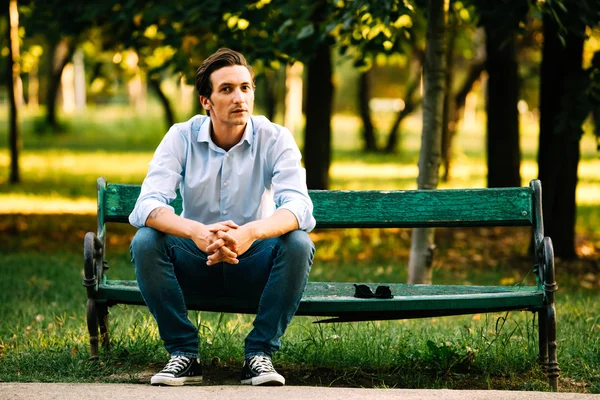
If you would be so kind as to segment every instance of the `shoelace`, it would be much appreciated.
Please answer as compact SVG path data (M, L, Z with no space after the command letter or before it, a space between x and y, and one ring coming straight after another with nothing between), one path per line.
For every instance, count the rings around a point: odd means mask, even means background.
M173 356L168 362L164 368L161 372L171 372L176 374L180 372L182 370L189 364L190 360L190 359L184 356Z
M267 372L275 372L275 370L270 359L268 357L260 356L254 356L249 362L251 370L252 369L260 373Z

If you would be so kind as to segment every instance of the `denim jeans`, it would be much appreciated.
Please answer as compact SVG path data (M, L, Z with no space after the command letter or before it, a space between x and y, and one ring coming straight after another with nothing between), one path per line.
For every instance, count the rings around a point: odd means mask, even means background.
M211 266L206 266L207 254L199 249L192 240L170 236L147 226L137 231L130 248L137 279L142 296L158 325L159 333L167 351L172 355L198 357L199 338L197 329L188 318L188 311L184 301L184 294L201 294L209 296L225 296L242 298L259 305L252 329L245 341L245 356L263 355L270 356L280 348L280 340L298 307L307 282L315 250L314 245L306 232L298 230L292 231L280 237L257 241L243 254L238 257L239 263L235 265L221 262Z

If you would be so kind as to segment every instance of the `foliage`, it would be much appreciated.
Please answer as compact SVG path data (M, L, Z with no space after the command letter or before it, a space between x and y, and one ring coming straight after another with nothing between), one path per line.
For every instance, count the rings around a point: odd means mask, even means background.
M174 71L184 73L190 82L193 77L193 66L199 65L203 58L220 47L229 47L242 52L252 61L258 61L276 69L282 62L309 61L320 43L339 43L342 54L352 47L352 53L359 65L365 54L370 53L401 51L400 40L408 36L412 21L410 14L414 10L409 3L389 0L365 3L350 1L332 1L308 2L301 0L262 0L250 3L243 1L230 0L206 4L191 0L159 4L135 0L129 0L114 5L107 2L90 3L83 11L82 20L91 20L104 32L105 46L109 48L134 48L150 69L155 71L170 68Z

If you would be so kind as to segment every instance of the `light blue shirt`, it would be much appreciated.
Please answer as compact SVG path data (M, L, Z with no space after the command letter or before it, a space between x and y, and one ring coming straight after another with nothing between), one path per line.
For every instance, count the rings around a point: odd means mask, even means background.
M149 214L158 207L166 207L173 210L169 203L176 198L176 189L180 190L183 201L182 217L208 224L231 220L240 225L271 216L277 208L288 209L296 216L300 229L309 232L314 228L316 223L312 214L313 206L307 190L305 169L301 166L301 154L289 130L273 123L261 116L250 118L240 142L228 151L223 150L212 141L210 118L198 114L186 122L173 125L158 147L149 165L149 171L143 182L140 195L129 218L130 223L137 228L144 226Z

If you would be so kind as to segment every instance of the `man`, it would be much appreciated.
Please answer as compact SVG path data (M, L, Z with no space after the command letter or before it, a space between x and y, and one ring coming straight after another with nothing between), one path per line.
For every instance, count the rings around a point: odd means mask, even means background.
M177 385L201 381L202 374L198 351L198 331L188 318L183 294L242 297L259 305L252 330L245 339L245 359L242 371L242 384L263 385L284 385L285 379L272 367L271 356L280 348L280 339L297 309L306 285L315 249L307 233L315 226L299 150L290 132L262 117L252 117L255 85L253 71L241 54L229 49L220 49L204 61L197 72L196 85L200 101L209 116L198 115L183 123L175 124L167 133L154 154L138 200L129 218L131 224L139 228L131 244L132 259L141 293L158 325L160 336L171 357L164 369L150 379L152 385ZM180 190L183 202L183 213L179 217L169 204L176 196L176 189Z

